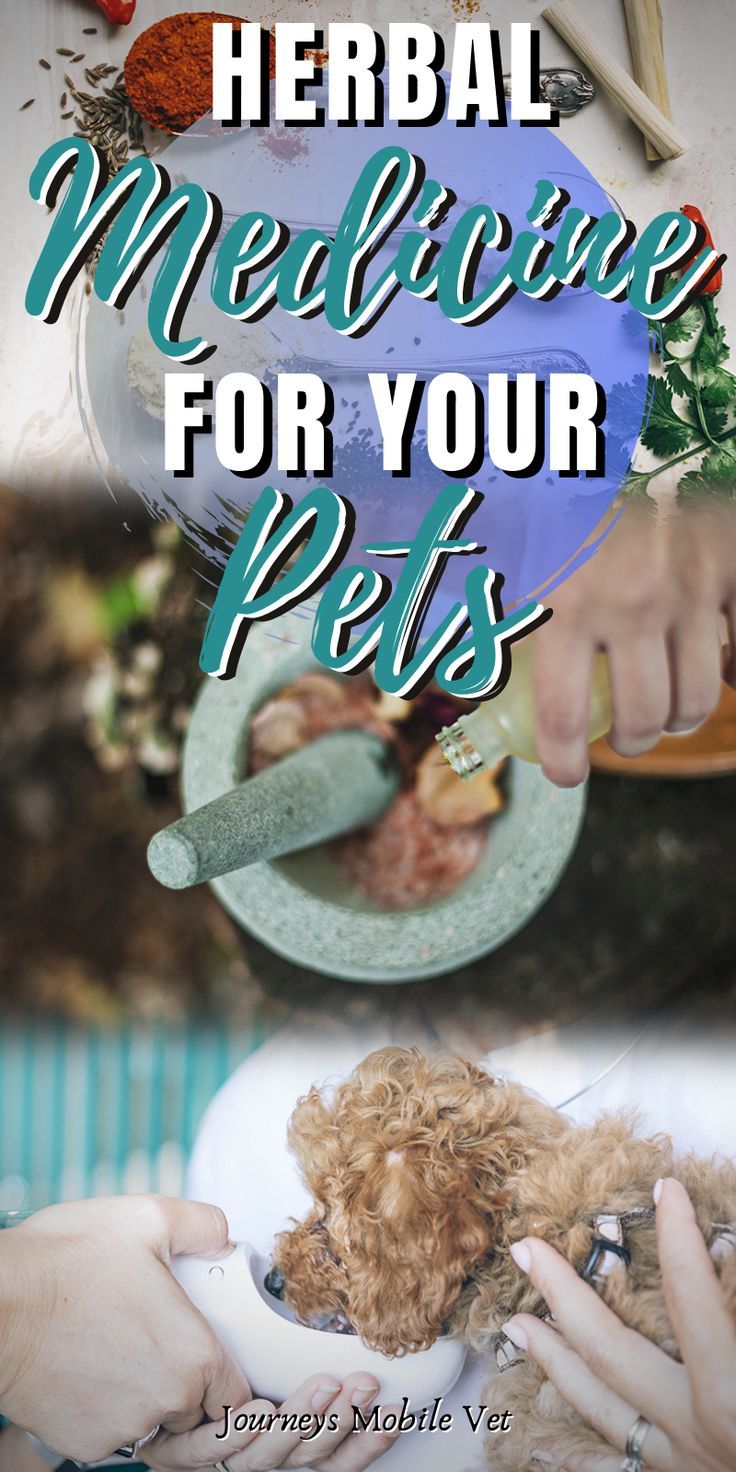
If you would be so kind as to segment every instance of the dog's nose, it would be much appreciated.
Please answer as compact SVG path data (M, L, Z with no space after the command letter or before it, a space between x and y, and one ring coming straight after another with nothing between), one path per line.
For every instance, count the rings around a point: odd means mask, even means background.
M264 1280L264 1287L269 1294L279 1300L283 1299L285 1284L285 1280L283 1272L279 1268L274 1268L269 1271Z

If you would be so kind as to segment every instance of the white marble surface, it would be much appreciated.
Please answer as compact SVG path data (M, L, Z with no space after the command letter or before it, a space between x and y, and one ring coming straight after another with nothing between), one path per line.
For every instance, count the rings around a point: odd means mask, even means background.
M85 50L90 63L109 59L121 65L135 34L156 19L183 9L211 9L210 0L140 0L132 24L109 31L103 15L86 0L38 0L13 8L12 25L4 34L4 152L0 191L4 254L0 320L4 349L0 371L0 479L20 489L49 491L101 484L83 432L71 390L73 308L68 305L54 328L28 318L22 304L29 272L46 235L47 214L28 197L27 180L40 151L74 122L59 123L63 60L55 55L58 45ZM675 120L691 144L681 159L652 165L646 162L642 137L616 104L603 94L577 117L561 123L561 137L641 227L662 208L697 202L709 219L717 245L728 251L735 213L733 75L736 10L732 0L663 0L667 66ZM530 19L540 12L544 0L500 0L469 15L460 0L411 0L398 6L385 0L357 0L351 7L278 0L269 8L243 0L224 7L266 24L298 17L324 25L331 19L365 19L380 29L393 19L428 21L446 35L457 19L488 19L503 31L509 21ZM621 0L577 0L589 22L623 64L630 64ZM541 64L576 64L568 48L542 19ZM728 268L720 308L732 336L736 331L736 293ZM41 55L55 63L52 73L38 67ZM82 28L97 24L98 36L82 37ZM26 112L17 109L31 95L37 100ZM502 51L508 60L507 36Z

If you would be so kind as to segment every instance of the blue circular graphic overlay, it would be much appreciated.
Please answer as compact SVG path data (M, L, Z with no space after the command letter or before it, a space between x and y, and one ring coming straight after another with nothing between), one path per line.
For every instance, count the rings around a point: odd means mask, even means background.
M193 476L182 479L165 470L163 422L130 388L130 364L146 333L146 303L158 262L154 261L121 315L90 297L82 342L90 415L115 473L139 494L154 515L170 515L211 562L222 566L252 503L269 483L298 500L318 480L350 499L356 510L355 539L349 561L369 561L360 550L379 541L409 542L449 476L432 465L427 453L426 387L415 427L409 476L398 477L382 468L383 443L368 374L414 372L422 381L449 370L467 375L484 390L489 373L534 373L548 385L550 373L590 373L608 397L619 384L603 423L607 458L603 476L565 476L550 470L548 452L538 472L525 478L506 475L485 458L469 482L483 497L464 534L485 549L469 558L449 558L439 602L461 595L469 568L478 560L503 574L506 609L558 581L608 510L627 471L646 410L649 324L626 304L603 300L587 287L564 287L553 301L536 301L517 293L488 321L468 327L450 322L436 304L399 291L378 321L360 338L341 336L320 314L309 320L292 317L276 304L259 323L229 321L209 300L215 248L206 263L179 335L202 335L219 345L200 370L215 381L226 372L247 371L264 380L274 391L274 442L271 463L252 480L234 476L218 463L213 435L195 436ZM445 118L431 127L283 127L228 129L201 127L174 141L161 157L173 185L193 180L219 197L225 213L223 228L249 210L265 211L287 224L292 236L313 226L333 235L361 169L379 149L394 144L418 156L427 174L457 196L441 227L426 233L442 244L466 207L485 202L508 217L514 235L531 228L527 217L542 179L568 192L572 204L596 218L617 205L562 141L560 130L523 126L508 118L506 127L457 127ZM331 477L288 477L276 467L277 374L315 372L329 384L334 395L334 457ZM410 214L371 263L368 281L381 273L396 253L402 230L418 228ZM504 254L487 250L479 270L478 289L498 270ZM149 345L160 374L177 369Z

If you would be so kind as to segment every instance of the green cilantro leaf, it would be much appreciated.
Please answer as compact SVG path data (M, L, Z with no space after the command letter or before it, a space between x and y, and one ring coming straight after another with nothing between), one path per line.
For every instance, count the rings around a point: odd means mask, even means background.
M665 366L665 375L674 395L690 398L694 397L696 390L692 380L678 359L670 357Z
M655 454L664 458L684 452L691 444L696 437L697 431L693 425L683 420L674 410L672 402L672 389L666 380L659 377L653 380L653 392L651 408L648 420L641 434L642 443Z
M628 382L614 384L607 396L606 415L607 432L623 442L632 438L632 425L640 417L642 401L648 394L647 380L643 374L637 374Z
M695 355L698 365L704 370L718 367L728 360L729 352L725 337L725 328L720 324L714 330L706 327L701 336Z
M627 337L636 342L640 342L646 331L650 332L657 329L658 324L654 322L646 322L641 313L630 307L622 314L621 325Z
M709 405L725 408L732 404L736 399L736 380L729 371L721 367L710 367L701 372L700 387L702 399Z
M699 468L684 475L679 481L678 492L686 498L707 495L717 495L722 499L725 491L731 499L736 499L736 457L733 450L723 446L711 450L704 457Z
M664 322L661 327L665 346L667 349L671 343L683 343L691 340L703 325L703 315L697 306L691 304L681 315L673 320Z
M727 422L727 415L724 410L701 402L702 413L709 435L716 437L720 436L725 431Z
M649 493L650 476L642 472L635 472L625 482L622 489L627 501L636 501L645 505L653 503Z
M736 477L736 443L727 441L717 448L712 449L704 459L706 466L706 471L711 477L732 479Z

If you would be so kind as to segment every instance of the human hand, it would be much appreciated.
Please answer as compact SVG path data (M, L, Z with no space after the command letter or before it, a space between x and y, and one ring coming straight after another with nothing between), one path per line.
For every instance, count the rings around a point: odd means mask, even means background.
M597 553L558 587L548 601L554 615L533 634L536 733L539 756L546 775L559 786L573 786L585 779L588 769L588 713L592 662L599 649L606 652L613 710L610 744L623 756L636 756L653 746L664 732L692 730L710 714L719 700L722 658L722 615L726 615L732 654L723 676L736 687L736 508L725 507L698 509L662 517L630 506L606 537Z
M59 1453L84 1461L99 1461L120 1446L145 1436L159 1424L181 1432L198 1424L204 1415L221 1416L223 1404L242 1404L250 1393L246 1380L229 1359L209 1325L190 1302L168 1269L170 1257L184 1253L216 1257L229 1250L227 1221L218 1207L151 1196L86 1201L49 1207L0 1238L0 1408L10 1421L30 1431Z
M565 1472L621 1472L627 1436L640 1414L651 1422L642 1454L651 1472L731 1472L736 1464L736 1327L728 1310L687 1193L676 1180L663 1181L657 1211L657 1230L662 1279L669 1317L684 1363L676 1362L644 1337L626 1327L564 1259L547 1244L530 1238L512 1248L513 1256L545 1299L555 1318L556 1329L531 1315L519 1314L504 1328L513 1342L530 1353L562 1395L600 1435L609 1449L597 1456L565 1460Z
M143 1453L145 1461L158 1472L189 1472L193 1469L209 1469L219 1464L231 1472L264 1472L277 1468L318 1468L328 1472L362 1472L385 1452L394 1441L397 1434L370 1429L354 1430L354 1408L359 1408L365 1416L379 1393L379 1384L370 1374L358 1373L347 1377L342 1386L330 1376L317 1374L308 1379L279 1409L266 1400L254 1400L235 1409L226 1421L201 1426L184 1434L173 1435L163 1431ZM307 1440L290 1418L295 1417L310 1432L318 1425L317 1418L325 1419L321 1431ZM271 1429L258 1429L258 1420L271 1414L276 1418ZM238 1430L240 1417L250 1418L248 1426ZM401 1407L382 1407L382 1414L399 1411Z

